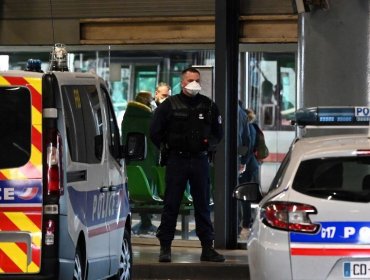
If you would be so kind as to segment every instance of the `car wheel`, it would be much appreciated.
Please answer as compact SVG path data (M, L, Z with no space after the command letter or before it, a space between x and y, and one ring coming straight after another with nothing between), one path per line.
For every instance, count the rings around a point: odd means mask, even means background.
M85 263L80 249L79 246L76 250L74 262L73 280L82 280L84 279L85 267Z
M132 253L131 236L129 232L125 229L120 258L119 263L119 267L116 279L123 280L129 280L131 279L132 269Z

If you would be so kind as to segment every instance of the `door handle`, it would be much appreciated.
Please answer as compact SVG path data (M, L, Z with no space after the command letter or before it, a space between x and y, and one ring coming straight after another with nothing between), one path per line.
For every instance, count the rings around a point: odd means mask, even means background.
M104 186L100 188L100 192L108 192L109 190L110 189L106 186Z

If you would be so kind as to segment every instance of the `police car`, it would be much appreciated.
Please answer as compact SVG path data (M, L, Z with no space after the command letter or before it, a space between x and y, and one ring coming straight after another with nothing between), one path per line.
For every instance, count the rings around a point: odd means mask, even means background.
M260 280L280 279L284 280L295 279L370 279L370 136L367 131L363 134L344 134L310 137L301 137L293 142L273 181L267 194L260 202L247 244L249 265L251 279ZM322 127L339 129L341 127L369 127L369 108L357 107L316 107L296 111L296 124L306 129ZM254 201L259 198L259 186L253 182L237 186L233 193L236 199Z
M142 143L140 136L128 137L127 153L121 145L118 127L109 93L102 79L93 74L67 72L66 52L62 45L57 45L52 53L51 70L43 74L37 66L35 71L8 71L0 72L0 270L0 279L77 279L104 279L108 277L119 279L131 279L132 257L130 234L131 230L131 219L124 159L144 157L144 149L135 144Z

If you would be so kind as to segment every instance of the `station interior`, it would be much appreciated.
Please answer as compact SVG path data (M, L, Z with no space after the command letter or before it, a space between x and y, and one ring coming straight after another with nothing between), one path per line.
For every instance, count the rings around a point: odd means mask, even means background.
M68 71L96 73L104 79L110 92L119 128L128 103L142 90L154 93L158 82L168 82L173 94L181 91L180 71L192 65L201 71L203 94L214 100L218 106L224 121L224 138L218 146L212 169L212 219L215 231L215 247L226 256L226 262L219 264L204 264L199 261L201 246L194 230L195 225L191 202L186 202L180 211L174 244L172 264L158 264L159 243L154 234L160 222L160 209L150 195L145 205L154 207L132 206L133 279L248 279L248 254L247 245L248 229L240 231L238 203L231 195L238 182L237 141L237 109L239 100L247 108L254 109L258 124L264 132L269 155L260 166L260 182L262 194L267 192L279 166L298 132L291 124L295 111L300 108L318 106L369 106L370 64L369 51L370 9L369 0L229 0L181 1L163 0L151 1L143 0L127 1L111 0L37 1L3 0L0 4L0 71L25 69L28 58L41 59L41 70L48 71L51 47L56 43L64 43L68 49ZM145 231L134 230L143 212L152 215L153 229ZM272 85L270 94L264 86L268 82Z

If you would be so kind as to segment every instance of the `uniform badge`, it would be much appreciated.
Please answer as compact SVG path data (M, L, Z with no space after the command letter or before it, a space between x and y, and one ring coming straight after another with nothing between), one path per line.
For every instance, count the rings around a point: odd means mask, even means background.
M199 119L204 119L204 117L202 113L199 114Z
M222 118L220 114L218 117L218 123L221 124L222 124Z

